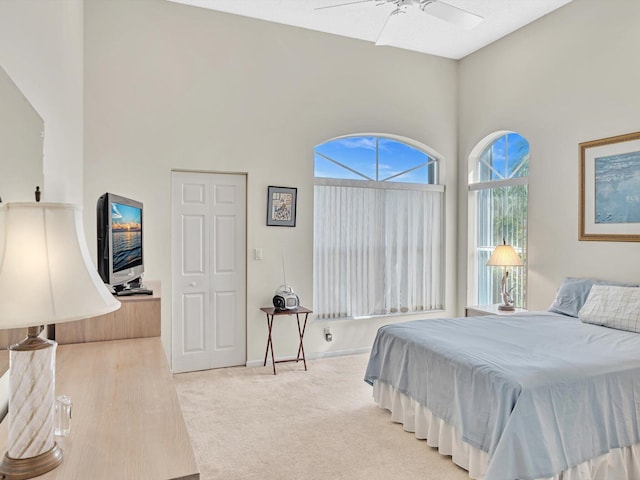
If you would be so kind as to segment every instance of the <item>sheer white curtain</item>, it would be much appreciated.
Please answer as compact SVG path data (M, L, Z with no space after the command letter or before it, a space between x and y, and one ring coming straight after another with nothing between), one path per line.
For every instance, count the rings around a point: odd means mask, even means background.
M340 185L315 185L314 265L314 306L319 318L338 318L440 309L443 305L443 236L444 232L443 209L443 192L432 189L409 190L402 188L395 189L392 184L386 184L384 188L368 188Z

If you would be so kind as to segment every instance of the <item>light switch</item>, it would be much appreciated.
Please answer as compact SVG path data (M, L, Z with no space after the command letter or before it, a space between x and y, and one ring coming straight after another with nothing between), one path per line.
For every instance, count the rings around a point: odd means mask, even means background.
M263 250L260 248L255 248L254 251L254 259L257 260L263 260Z

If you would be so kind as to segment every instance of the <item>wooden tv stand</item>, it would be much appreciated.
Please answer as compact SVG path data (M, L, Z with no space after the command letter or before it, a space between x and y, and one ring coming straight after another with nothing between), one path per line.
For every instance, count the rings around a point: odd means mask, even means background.
M146 287L153 290L153 295L142 295L120 296L116 297L121 303L120 309L108 314L72 322L55 324L55 333L49 333L49 338L54 338L59 345L66 344L160 336L161 332L161 285L159 281L149 281L144 283Z

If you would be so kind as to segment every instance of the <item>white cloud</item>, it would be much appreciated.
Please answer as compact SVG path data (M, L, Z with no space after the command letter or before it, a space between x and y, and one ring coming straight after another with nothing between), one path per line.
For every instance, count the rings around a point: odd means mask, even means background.
M122 217L122 216L118 210L117 206L114 204L112 204L112 219L121 219Z
M376 141L374 137L351 137L349 138L339 139L338 142L343 146L347 148L362 148L371 150L376 151Z

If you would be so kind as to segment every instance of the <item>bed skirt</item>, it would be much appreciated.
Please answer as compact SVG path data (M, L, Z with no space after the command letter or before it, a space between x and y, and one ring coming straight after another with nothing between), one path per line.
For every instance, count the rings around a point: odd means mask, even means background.
M381 407L390 411L392 421L403 425L405 431L415 433L416 438L426 441L427 445L437 448L440 454L450 456L454 463L468 471L470 479L483 480L489 457L487 453L462 441L453 427L431 413L429 409L385 383L374 381L373 396L376 403ZM629 447L612 449L609 453L597 457L550 477L536 480L640 480L640 443Z

